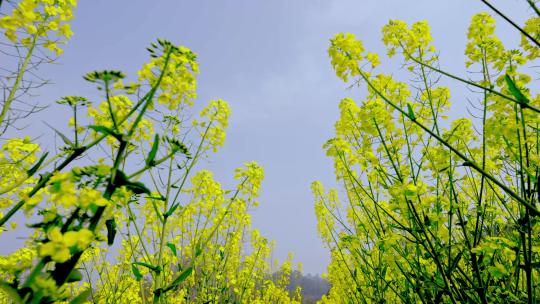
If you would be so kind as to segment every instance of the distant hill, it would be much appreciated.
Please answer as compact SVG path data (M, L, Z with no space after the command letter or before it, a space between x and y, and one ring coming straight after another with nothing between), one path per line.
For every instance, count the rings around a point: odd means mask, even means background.
M288 288L290 292L294 292L297 287L301 287L302 291L302 299L304 304L309 304L316 303L323 295L327 294L330 287L329 283L324 279L317 275L312 275L310 274L304 275L297 271L294 271L291 275L290 284Z

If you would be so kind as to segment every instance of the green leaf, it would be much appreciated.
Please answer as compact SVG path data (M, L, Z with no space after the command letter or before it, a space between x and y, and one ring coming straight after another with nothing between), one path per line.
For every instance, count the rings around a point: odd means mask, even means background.
M137 266L133 263L131 265L132 271L136 278L136 281L140 281L142 279L142 275L139 270Z
M114 218L106 220L107 236L107 242L108 246L110 246L114 243L114 239L117 231L116 229L117 225L115 219Z
M151 194L151 191L141 182L131 182L125 185L126 187L127 188L136 194Z
M175 256L177 256L177 250L176 246L172 243L169 242L165 245L170 248L170 249L174 255Z
M354 237L350 235L344 235L340 237L341 242L346 243L350 243L354 241L355 237Z
M534 184L535 184L539 181L538 180L537 176L532 173L526 168L525 167L523 168L525 172Z
M148 155L148 157L146 160L146 162L147 166L151 166L155 165L155 159L158 148L159 142L159 136L160 135L156 134L154 140L151 150Z
M431 221L428 215L424 214L424 224L425 226L429 226L431 225Z
M225 252L224 251L220 249L220 251L219 249L220 260L224 260L225 254Z
M132 265L137 265L145 267L153 271L153 272L160 273L162 270L163 269L159 266L155 266L147 263L141 262L133 262Z
M462 163L462 166L471 167L472 167L473 164L469 161L466 161Z
M413 109L410 103L407 104L408 117L413 121L417 120L416 119Z
M120 170L117 170L116 173L114 183L115 186L118 187L124 186L128 189L136 194L151 194L151 191L141 182L132 182L128 180L128 178L125 173Z
M71 147L75 147L75 144L65 135L55 128L45 122L46 125L55 131L56 134L62 139L65 144Z
M440 173L447 171L450 167L448 166L445 167L437 171Z
M199 257L202 252L202 247L200 243L197 243L195 250L195 257Z
M172 206L171 207L164 215L164 217L170 217L180 205L181 204L177 203Z
M72 299L69 303L70 304L81 304L87 302L87 301L91 294L91 289L87 289L82 292L76 297Z
M68 283L77 282L81 281L83 278L83 276L81 272L77 269L73 269L70 273L67 279L67 281Z
M43 154L40 159L36 162L34 166L33 166L28 170L27 171L27 176L31 176L36 173L39 168L44 161L48 155L48 152L47 152Z
M405 196L410 197L412 197L416 195L416 191L406 189L404 192Z
M154 295L154 303L159 303L159 299L164 292L166 292L162 289L164 288L158 288L153 291Z
M526 97L516 85L512 78L507 74L505 76L505 80L507 84L508 88L510 92L519 103L524 104L528 104L529 102L528 98Z
M122 142L123 140L122 135L117 133L114 131L104 126L96 125L89 125L88 128L93 130L97 132L97 133L101 133L105 135L109 135L115 137L118 141Z
M22 304L23 302L18 293L17 290L4 281L0 281L0 290L2 290L14 304Z
M166 288L165 288L164 292L166 292L175 288L188 278L191 274L193 270L193 268L194 267L190 266L189 267L182 271L178 277Z
M450 275L458 265L459 262L462 256L463 252L464 251L460 251L453 260L452 262L449 266L447 270L448 275Z
M51 184L51 191L52 189L53 193L57 193L60 192L61 188L61 183L60 181L56 181Z

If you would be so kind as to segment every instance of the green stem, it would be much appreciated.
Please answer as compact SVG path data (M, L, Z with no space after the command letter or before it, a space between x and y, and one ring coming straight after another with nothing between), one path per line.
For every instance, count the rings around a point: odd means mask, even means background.
M121 141L116 155L110 177L103 196L106 199L110 199L112 196L116 188L115 181L117 172L124 160L127 144L136 127L142 118L152 100L153 97L166 70L170 58L171 50L169 50L166 57L163 71L155 85L151 90L152 94L149 94L140 112L124 140ZM54 270L52 272L52 276L56 282L57 286L62 286L66 281L69 275L78 262L84 251L79 251L72 256L66 263L57 263ZM88 229L94 233L99 223L107 206L100 206L90 220ZM47 256L40 261L41 262L46 263ZM73 159L76 159L75 152L72 155ZM84 151L84 149L76 149L76 151L80 151ZM66 160L64 163L67 165L70 161ZM27 280L27 284L31 284L31 280ZM34 190L38 189L37 185ZM42 179L42 181L49 179ZM20 202L24 203L24 200ZM8 218L12 216L12 213ZM104 135L101 139L105 137Z
M452 146L445 140L436 134L417 120L409 116L409 114L398 106L384 95L373 85L364 72L359 69L358 71L361 76L368 85L371 88L386 102L403 115L410 119L414 123L429 134L442 144L448 148L457 155L471 167L473 168L483 175L492 182L498 186L517 201L528 208L532 213L532 214L536 216L540 215L540 213L532 204L521 197L516 193L500 181L484 170L477 164L472 160L467 157L461 152Z
M167 70L167 68L169 64L171 53L172 55L173 48L169 48L165 56L165 61L163 69L158 79L153 87L149 93L148 99L143 105L143 107L133 123L127 134L128 137L131 137L143 116L150 105L155 94Z
M7 98L4 102L0 114L0 125L4 124L6 117L11 106L15 98L18 89L20 85L34 51L37 41L38 35L36 34L32 37L32 41L24 59L22 66L18 70L17 76ZM7 125L3 132L7 129Z
M141 246L145 254L145 255L147 262L150 262L149 256L150 256L149 252L146 247L146 246L143 241L143 237L137 224L135 221L135 218L132 210L130 206L128 204L127 209L128 213L130 218L130 220L133 224L141 244Z
M78 146L78 132L77 127L78 129L77 118L77 108L76 104L74 105L73 106L74 124L74 132L75 144L75 148L79 147Z
M158 253L157 267L161 267L162 265L163 255L163 251L165 243L165 233L169 216L164 215L163 218L161 230L160 241ZM171 187L172 169L172 164L173 160L171 157L169 165L169 170L167 184L167 191L165 197L164 213L168 208L168 203L170 192ZM158 274L158 278L156 281L156 289L162 288L162 278L163 272ZM161 300L160 294L157 300Z
M5 214L0 220L0 228L26 203L26 198L20 201ZM38 183L28 194L29 198L33 197L36 193L46 185L49 180L53 175L53 173L48 173L44 174ZM61 170L83 153L84 149L76 149L54 172L58 172Z
M489 92L493 94L513 102L522 105L524 108L529 109L535 112L540 113L540 109L534 107L528 104L524 104L516 99L490 88L483 86L479 84L462 78L449 73L427 64L423 62L419 61L407 53L404 53L407 57L421 65L422 65L430 69L450 78L457 80L464 83L478 88Z
M33 281L40 273L44 268L46 264L49 260L48 258L44 258L39 262L38 263L30 273L27 278L25 282L22 286L23 287L30 287L30 285Z
M187 167L186 171L182 178L182 180L176 193L171 206L167 212L168 213L175 208L180 204L177 200L182 190L185 183L190 172L194 166L202 151L202 147L203 145L209 129L211 125L211 122L209 122L208 126L207 126L199 144L196 152L193 158L190 163L189 167Z
M465 220L463 219L461 211L459 208L458 196L454 187L453 166L450 166L448 174L450 186L450 200L454 199L452 200L455 202L459 223L462 229L466 245L468 250L471 254L471 262L477 282L480 285L474 289L478 292L483 304L487 304L487 300L485 294L485 289L480 272L478 265L478 260L476 254L471 251L472 250L471 243L468 236L467 231L465 224Z
M504 14L487 1L485 0L480 0L501 17L509 23L516 29L520 32L525 36L538 47L540 47L540 42L533 37L514 22Z
M151 168L157 166L166 161L173 158L172 157L176 154L173 152L172 152L168 154L168 155L161 159L156 161L151 165L145 165L144 167L133 173L128 176L129 179L136 177Z
M125 121L142 105L144 106L139 115L133 124L128 134L128 138L132 135L138 123L142 118L142 116L148 107L163 77L164 72L162 72L154 87L130 110L126 116L119 120L120 125ZM59 172L67 166L74 160L88 150L102 141L108 135L101 135L92 142L85 146L73 150L73 151L55 170L55 172ZM10 209L0 220L0 228L25 204L26 200L23 199ZM33 197L39 190L45 186L53 174L49 173L43 175L37 185L32 189L28 195L29 198ZM167 55L163 71L165 71L169 61L170 55L170 51Z
M441 134L440 133L437 120L438 116L436 111L435 110L433 105L433 101L431 89L427 82L427 76L425 71L425 67L422 65L420 65L422 77L425 89L427 93L429 103L433 118L434 128L439 136ZM422 57L421 50L419 46L420 59L418 60L423 63Z
M540 11L533 0L527 0L527 1L529 5L535 12L539 17L540 15Z

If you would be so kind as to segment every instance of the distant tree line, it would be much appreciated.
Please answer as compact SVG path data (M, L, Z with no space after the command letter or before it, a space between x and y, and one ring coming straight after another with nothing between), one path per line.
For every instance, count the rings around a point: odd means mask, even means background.
M318 275L307 274L305 275L298 271L293 271L290 276L289 284L287 288L291 294L299 287L301 288L302 303L307 304L315 303L322 298L323 295L327 294L330 288L328 281L322 278ZM275 273L273 277L279 277L279 273Z

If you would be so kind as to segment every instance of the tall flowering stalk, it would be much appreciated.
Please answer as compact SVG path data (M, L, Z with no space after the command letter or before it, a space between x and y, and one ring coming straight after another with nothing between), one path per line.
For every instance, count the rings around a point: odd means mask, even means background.
M281 266L284 280L272 281L270 258L271 247L258 231L251 228L248 211L255 206L263 175L262 169L255 163L249 163L235 172L239 185L234 190L223 190L208 171L195 172L196 165L224 144L230 111L228 104L222 100L211 100L198 116L193 113L198 66L195 54L187 48L160 39L148 48L151 59L139 70L137 82L125 82L126 75L119 71L94 71L83 77L102 92L102 101L97 104L81 96L67 96L58 101L60 105L68 107L74 116L66 122L71 130L68 135L54 129L64 145L51 157L29 138L5 140L0 151L0 171L3 177L0 182L0 238L17 228L17 222L23 221L32 231L24 247L0 259L0 303L112 302L127 303L205 303L227 301L246 303L266 303L270 301L299 303L298 293L290 296L286 288L288 277L292 270L290 260ZM19 24L11 19L21 17L20 12L33 13L42 8L48 16L63 16L62 5L75 5L68 1L21 1L12 18L2 18L7 37L18 42Z
M378 55L366 52L362 43L351 34L338 34L332 39L329 54L337 75L346 82L352 79L358 84L367 84L367 97L360 102L347 98L340 102L340 117L335 126L336 136L325 144L328 155L333 158L336 176L342 185L344 195L341 199L337 190L326 191L319 182L313 184L320 235L331 253L332 261L328 268L328 277L332 286L329 295L323 298L323 302L394 303L534 303L540 298L538 269L540 244L538 223L540 196L540 155L539 150L540 96L530 89L531 77L522 71L539 56L538 49L530 39L523 38L519 49L507 49L495 35L495 21L488 13L480 13L472 18L466 49L467 67L480 71L476 79L468 80L441 70L427 22L418 22L408 26L405 22L393 20L383 27L382 33L389 57L400 54L410 75L410 83L401 82L388 75L377 73ZM450 89L437 84L440 74L457 80L477 89L473 106L474 119L462 118L449 121ZM539 38L538 17L533 17L526 22L525 28L532 37Z
M3 68L0 77L2 81L1 88L5 96L0 105L0 134L2 134L18 120L26 117L30 114L43 108L43 105L35 104L26 99L30 91L48 83L36 75L35 71L41 63L51 62L55 56L63 54L62 44L66 44L73 34L69 23L73 17L73 10L78 2L74 0L22 0L17 2L13 1L0 2L2 15L0 15L0 31L7 41L0 40L3 44L2 56ZM14 65L5 64L11 62L14 57L19 61Z

